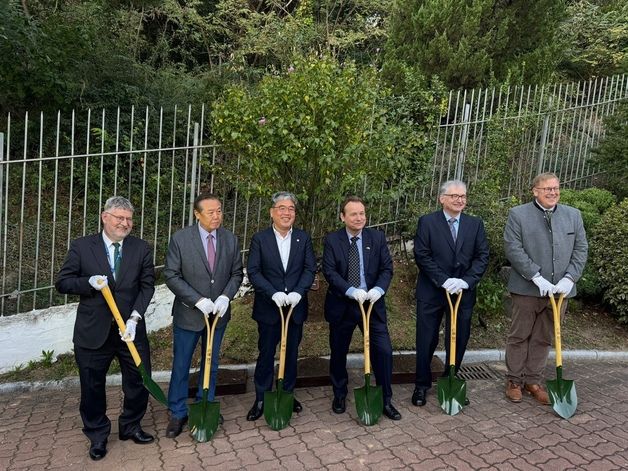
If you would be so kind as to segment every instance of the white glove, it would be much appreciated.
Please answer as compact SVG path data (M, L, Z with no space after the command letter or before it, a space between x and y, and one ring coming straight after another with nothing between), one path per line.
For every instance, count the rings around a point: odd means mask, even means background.
M120 330L119 332L121 339L125 342L133 342L135 338L136 332L137 323L142 318L135 311L127 321L124 334Z
M381 292L377 289L373 288L368 291L367 296L367 300L369 300L371 304L375 303L380 299L382 295Z
M533 283L539 288L540 296L545 297L554 290L554 285L547 280L543 277L539 275L532 279Z
M277 292L272 295L272 299L278 307L286 306L286 305L290 304L288 299L288 295L286 293L282 292Z
M291 292L287 294L287 304L293 305L292 306L292 307L296 306L300 301L302 297L299 293L295 292Z
M108 285L108 283L107 276L103 275L94 275L89 278L89 284L95 289L99 291L103 289L104 287Z
M564 294L566 295L570 293L573 288L574 284L574 282L568 278L567 277L563 277L554 287L552 291L555 294Z
M221 317L227 312L230 303L230 299L226 296L222 295L218 297L214 303L214 306L213 313Z
M214 304L210 299L206 298L202 298L194 305L206 316L207 316L214 311Z
M350 296L358 302L358 303L363 304L367 299L368 295L366 291L358 288L358 289L353 290L353 291Z
M455 294L460 292L465 289L468 289L469 287L468 283L461 279L457 278L449 278L443 283L442 287L450 294Z

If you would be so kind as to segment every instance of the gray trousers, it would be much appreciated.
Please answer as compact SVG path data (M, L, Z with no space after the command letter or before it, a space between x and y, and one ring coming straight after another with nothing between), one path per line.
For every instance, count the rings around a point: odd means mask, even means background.
M512 320L510 332L506 344L506 363L507 371L506 378L516 384L522 385L527 384L540 384L543 378L543 371L545 367L554 335L554 328L552 308L548 297L542 297L527 296L511 293L512 303ZM564 299L561 310L561 320L566 312L567 300Z

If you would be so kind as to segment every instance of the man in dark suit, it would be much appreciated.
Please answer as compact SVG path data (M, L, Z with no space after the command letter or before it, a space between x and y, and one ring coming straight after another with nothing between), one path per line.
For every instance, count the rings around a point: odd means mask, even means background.
M105 386L106 374L113 358L117 357L121 368L124 396L123 409L118 422L120 440L132 439L135 443L144 444L153 442L153 436L143 431L140 422L145 413L148 401L148 391L144 388L141 376L124 341L134 341L148 375L151 371L149 347L145 324L142 319L154 292L154 267L151 248L145 241L129 235L133 227L132 219L134 208L126 198L115 196L107 200L101 215L103 232L73 240L56 282L56 288L61 294L80 295L73 336L75 358L79 369L81 391L80 412L84 427L83 431L90 440L89 456L94 460L102 459L107 453L107 442L111 429L111 423L106 414L107 407ZM108 283L120 312L126 323L125 336L119 335L119 330L105 299L98 291Z
M272 226L253 235L248 258L247 273L255 292L252 316L258 324L258 345L259 353L256 365L254 379L256 394L255 401L247 416L248 421L257 420L263 413L264 392L272 390L275 351L281 339L281 323L278 309L285 306L284 315L288 313L288 306L293 306L287 335L284 389L289 392L293 391L296 380L298 349L302 337L303 325L308 313L307 292L313 283L316 269L316 261L310 236L302 230L294 227L297 200L294 194L287 192L278 192L273 195L270 211ZM295 397L293 411L298 413L303 409L300 403Z
M393 420L401 420L401 415L392 404L392 347L387 325L385 301L383 297L391 282L393 271L393 264L383 232L366 228L366 212L364 202L358 196L349 196L342 202L340 217L346 227L327 235L324 245L323 262L323 273L329 285L325 301L325 317L330 326L330 374L334 395L332 410L338 414L345 413L348 377L346 366L346 359L352 336L356 326L363 330L362 319L359 304L368 302L374 304L370 320L370 356L377 384L382 387L384 402L384 415Z
M223 216L221 202L217 196L207 193L197 195L194 204L194 215L199 223L177 231L172 237L167 252L164 276L167 286L176 295L172 306L173 324L173 364L168 396L169 409L171 414L166 433L167 438L174 438L180 434L188 418L187 404L189 371L194 350L200 338L202 342L202 351L197 400L201 401L207 330L203 317L212 314L220 316L214 335L208 401L214 400L221 343L230 317L230 301L237 293L243 277L241 254L237 238L233 233L221 227Z
M456 353L455 366L457 372L463 358L470 335L472 311L476 297L476 288L488 265L489 249L482 220L462 213L467 201L466 186L462 181L452 180L444 183L441 188L439 199L442 209L419 218L414 245L415 260L419 270L416 292L417 311L416 324L416 377L412 403L416 406L423 406L426 402L426 395L432 383L431 368L431 360L438 343L439 330L443 315L446 314L446 364L449 365L449 306L446 299L445 291L451 294L463 292L457 319Z

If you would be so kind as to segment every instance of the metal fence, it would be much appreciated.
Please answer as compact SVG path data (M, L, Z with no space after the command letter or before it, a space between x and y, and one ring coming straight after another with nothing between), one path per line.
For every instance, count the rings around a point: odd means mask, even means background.
M136 205L135 234L151 242L157 267L163 266L168 242L173 232L189 224L193 217L191 203L201 188L215 192L223 197L224 225L238 235L245 253L252 234L268 224L268 201L240 194L225 176L212 171L221 155L207 124L207 106L169 109L112 109L51 116L25 114L18 117L10 115L0 121L0 315L8 315L67 302L68 298L57 294L52 284L73 238L101 230L100 212L106 197L116 194L126 196ZM590 151L603 135L602 118L613 113L618 103L628 97L628 78L622 75L577 83L450 92L446 115L432 134L435 150L430 167L422 170L430 175L431 184L397 200L380 202L377 208L369 208L369 225L385 228L391 234L398 232L407 206L418 201L429 207L434 207L440 183L452 177L466 179L472 185L482 177L483 164L491 151L491 135L509 134L508 159L512 175L508 189L503 187L503 196L525 194L531 177L539 171L554 170L568 187L587 187L598 170L590 165ZM320 240L323 234L312 234Z

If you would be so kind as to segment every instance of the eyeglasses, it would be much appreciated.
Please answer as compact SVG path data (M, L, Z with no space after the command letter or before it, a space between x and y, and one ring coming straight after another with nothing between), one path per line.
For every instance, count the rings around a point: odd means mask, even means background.
M465 201L467 200L467 195L453 194L444 194L444 196L448 196L449 197L453 200L456 201L460 200Z
M106 211L104 212L106 213L112 217L119 223L127 222L127 224L132 224L133 222L132 218L130 217L118 216Z
M296 212L296 208L293 206L286 206L280 205L282 206L273 206L273 209L275 209L282 213L287 212L291 213L295 213Z
M560 187L536 187L536 189L540 190L547 194L548 193L554 192L556 193L560 192Z

